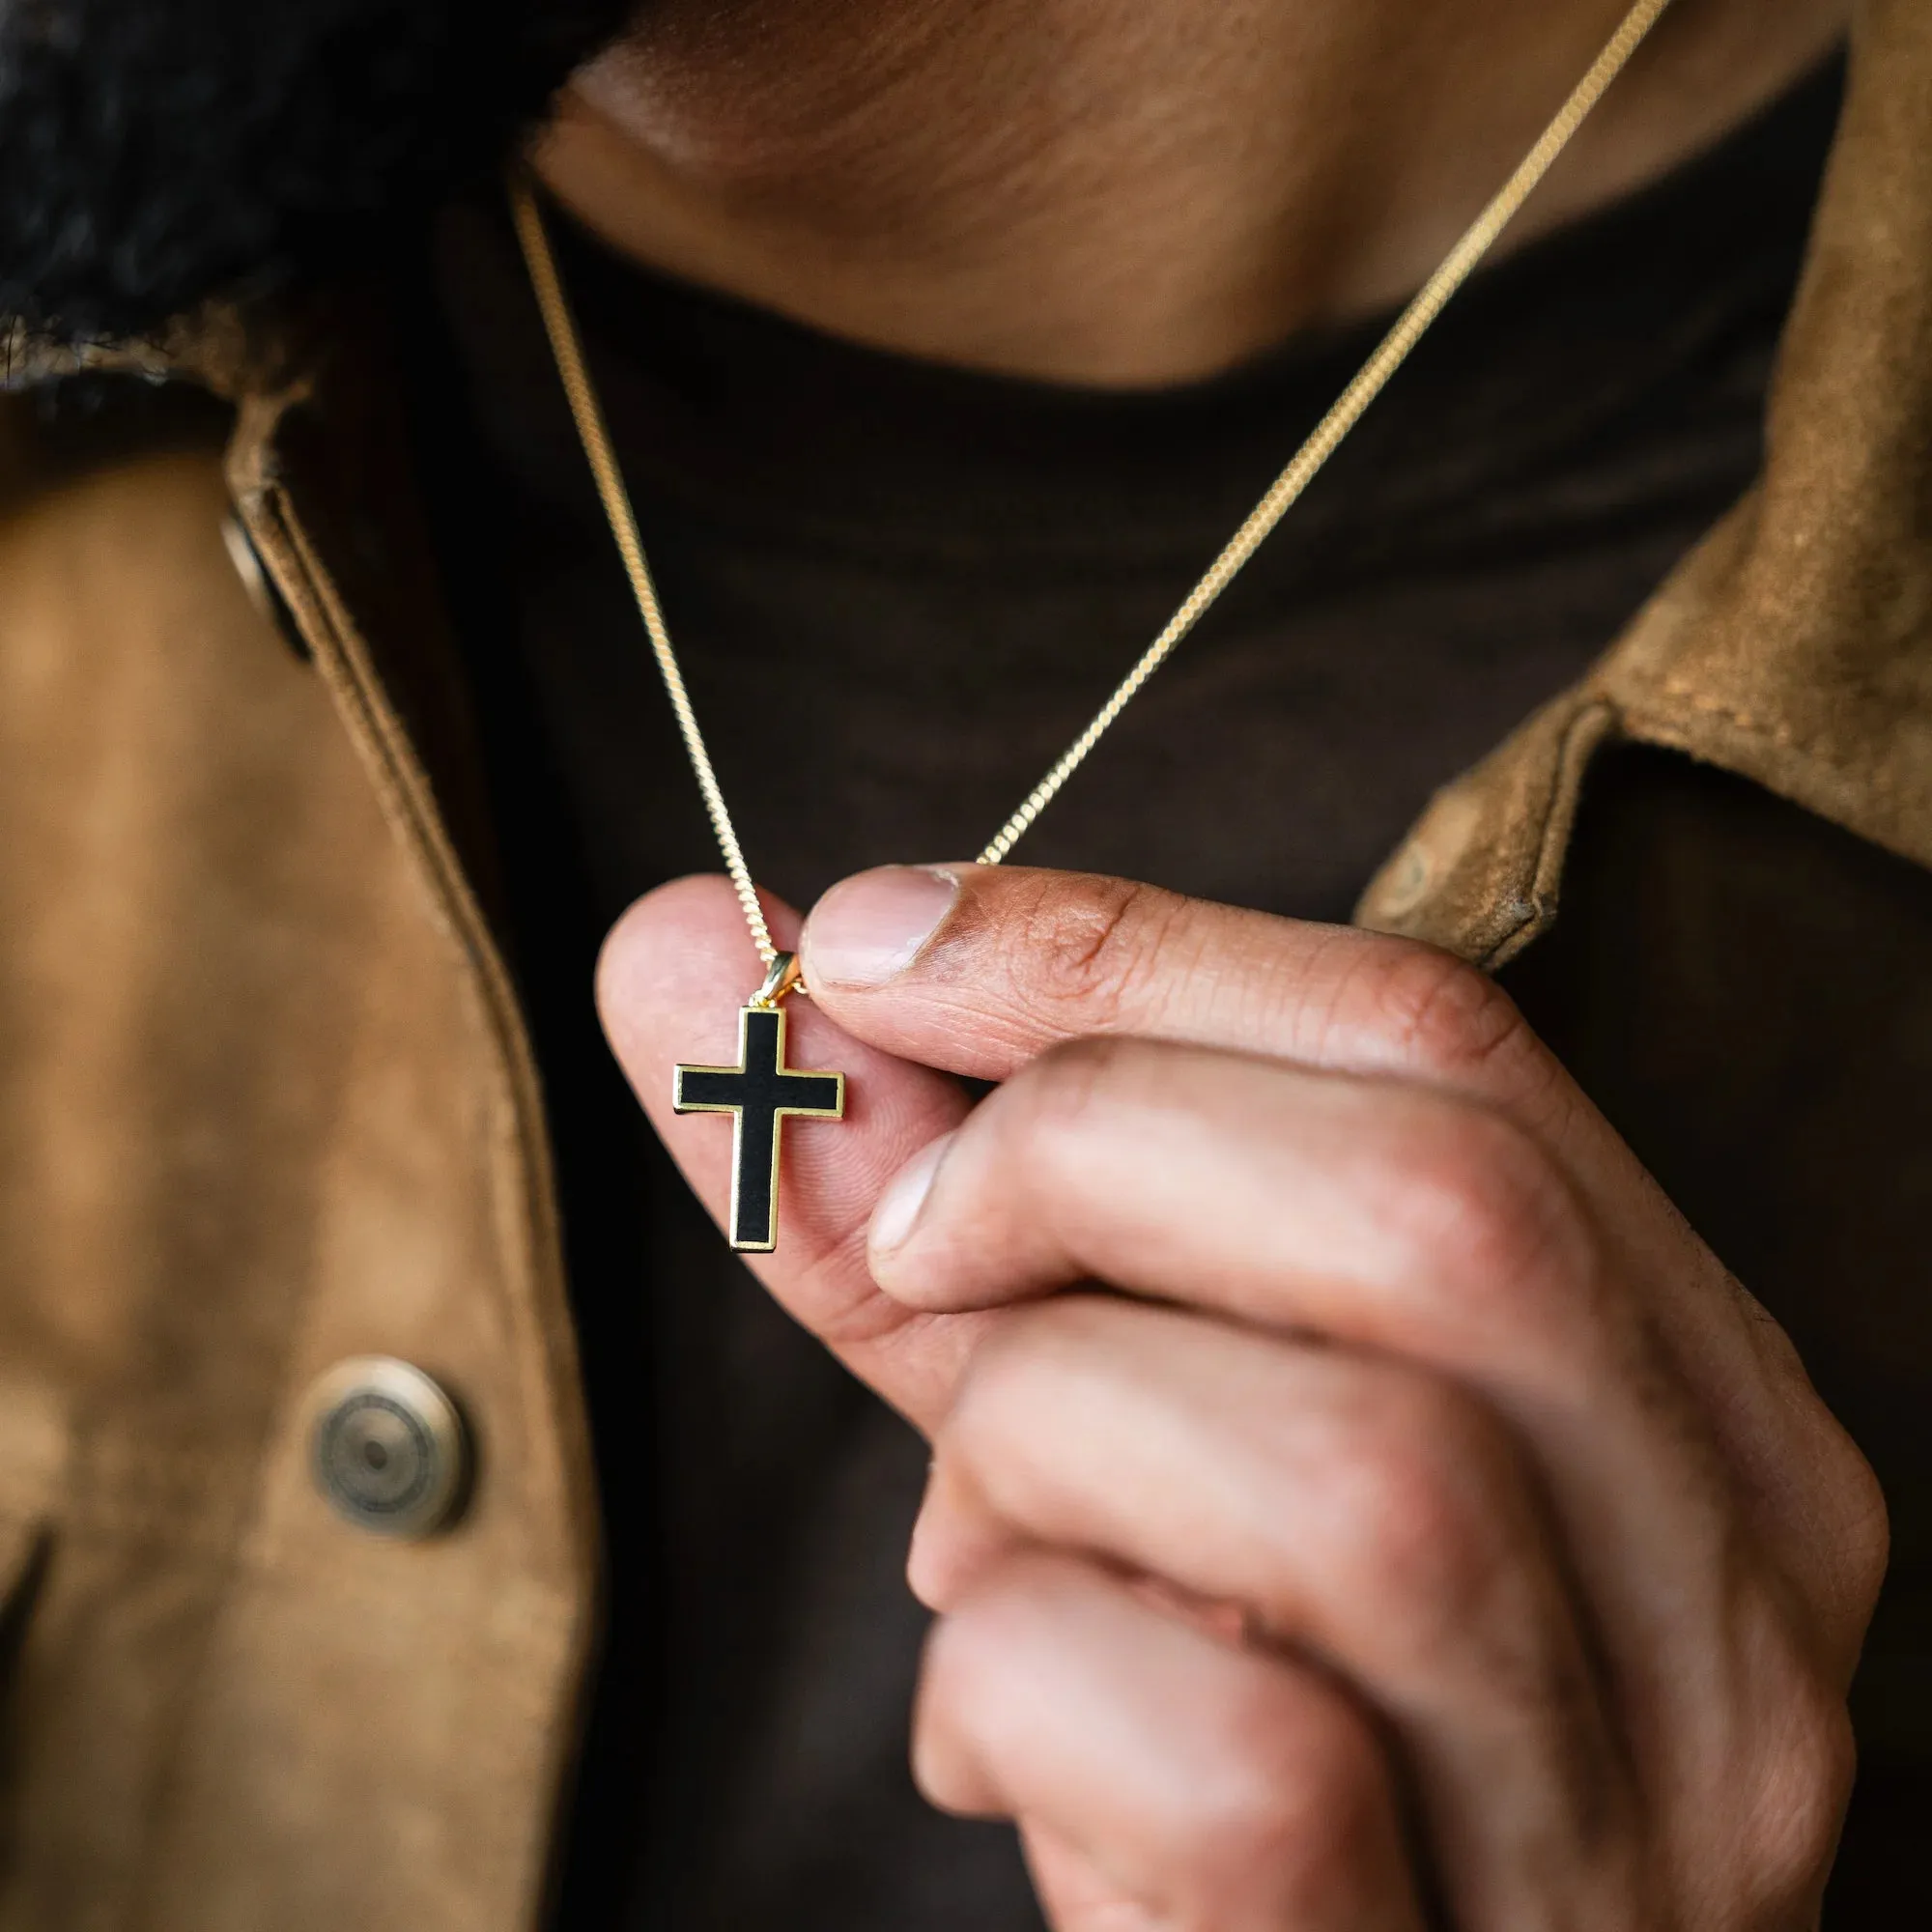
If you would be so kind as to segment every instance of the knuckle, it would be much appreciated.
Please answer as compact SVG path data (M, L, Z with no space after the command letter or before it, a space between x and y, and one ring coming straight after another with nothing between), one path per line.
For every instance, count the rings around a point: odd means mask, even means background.
M1890 1563L1891 1531L1888 1502L1875 1470L1847 1435L1841 1434L1842 1462L1838 1482L1841 1492L1838 1511L1844 1570L1843 1593L1858 1642L1862 1640L1864 1628L1877 1602Z
M1889 1570L1891 1539L1889 1514L1885 1492L1871 1463L1837 1420L1826 1413L1809 1452L1833 1528L1832 1545L1837 1572L1833 1608L1841 1649L1855 1658Z
M1815 1600L1818 1626L1829 1653L1839 1660L1845 1676L1853 1669L1889 1569L1891 1536L1888 1499L1875 1470L1854 1438L1822 1399L1795 1344L1764 1306L1729 1276L1730 1288L1750 1324L1750 1333L1771 1384L1781 1398L1789 1432L1778 1444L1776 1464L1764 1482L1764 1491L1788 1491L1800 1499L1792 1515L1813 1532L1795 1549L1786 1548L1785 1558L1804 1593Z
M1512 999L1489 976L1451 954L1411 942L1395 942L1366 953L1356 972L1367 979L1366 992L1377 1028L1403 1066L1451 1084L1492 1087L1500 1079L1522 1075L1543 1059L1534 1037Z
M1335 1699L1312 1703L1303 1686L1284 1687L1279 1694L1260 1693L1250 1700L1224 1747L1215 1769L1199 1784L1191 1833L1192 1861L1205 1882L1197 1889L1208 1895L1249 1898L1269 1892L1317 1897L1348 1889L1346 1879L1378 1854L1384 1833L1387 1793L1381 1754L1366 1723Z
M1758 1784L1749 1857L1766 1922L1798 1922L1799 1916L1814 1908L1834 1857L1856 1776L1856 1749L1852 1721L1844 1698L1829 1689L1815 1672L1803 1667L1781 1700L1784 1737L1764 1767Z
M1466 1314L1482 1310L1514 1322L1556 1305L1555 1287L1588 1284L1595 1276L1597 1250L1569 1179L1536 1139L1503 1116L1476 1106L1435 1103L1418 1112L1409 1148L1394 1172L1386 1223L1408 1252L1410 1268L1446 1283Z
M1486 1612L1512 1577L1512 1535L1519 1522L1518 1473L1499 1426L1472 1402L1444 1384L1419 1380L1383 1390L1375 1413L1365 1419L1343 1477L1349 1493L1348 1539L1341 1551L1363 1601L1400 1605L1417 1644L1430 1645L1441 1631L1468 1632L1486 1621Z
M1058 1024L1071 1011L1082 1027L1105 1032L1141 1005L1162 965L1163 953L1186 902L1176 895L1140 883L1099 878L1081 880L1078 891L1069 896L1064 883L1042 878L1021 920L1036 1002Z

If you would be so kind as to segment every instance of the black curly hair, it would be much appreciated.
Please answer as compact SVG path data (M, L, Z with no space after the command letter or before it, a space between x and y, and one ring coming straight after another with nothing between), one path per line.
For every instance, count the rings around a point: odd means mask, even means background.
M0 0L0 314L42 333L83 339L143 334L213 295L271 289L376 250L453 190L498 165L573 68L615 34L633 8L624 0Z

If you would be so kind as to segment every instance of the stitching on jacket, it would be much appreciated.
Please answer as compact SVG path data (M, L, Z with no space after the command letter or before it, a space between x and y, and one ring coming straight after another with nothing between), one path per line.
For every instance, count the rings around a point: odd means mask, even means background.
M1704 691L1675 673L1658 680L1656 689L1704 716L1719 719L1749 737L1799 755L1804 762L1843 779L1853 780L1879 795L1894 797L1898 787L1898 776L1893 762L1882 756L1867 762L1848 757L1799 734L1789 724L1768 721ZM1668 727L1669 718L1636 710L1632 715L1645 720L1653 728Z

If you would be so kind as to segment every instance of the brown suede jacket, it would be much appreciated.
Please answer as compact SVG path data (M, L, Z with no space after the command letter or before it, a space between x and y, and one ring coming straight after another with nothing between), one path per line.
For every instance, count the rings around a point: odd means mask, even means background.
M204 387L222 404L218 427L123 434L112 408L53 433L24 393L0 406L0 1926L7 1932L511 1932L540 1918L592 1635L598 1531L537 1077L497 939L476 770L375 323L346 312L270 359L215 327L114 365ZM1932 6L1866 0L1858 27L1849 107L1776 390L1767 473L1587 677L1437 799L1364 897L1363 921L1431 940L1497 970L1692 1219L1791 1331L1889 1487L1899 1555L1857 1702L1868 1777L1847 1846L1849 1900L1889 1813L1932 1790L1932 1327L1923 1234L1932 1198ZM374 1355L416 1365L454 1396L474 1459L459 1517L436 1536L377 1534L318 1493L312 1432L337 1365ZM22 354L16 387L61 373Z

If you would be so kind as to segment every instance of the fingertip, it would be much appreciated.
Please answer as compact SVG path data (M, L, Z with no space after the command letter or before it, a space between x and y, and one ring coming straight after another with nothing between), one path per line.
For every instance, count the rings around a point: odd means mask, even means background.
M867 869L840 881L821 896L807 918L800 944L808 982L830 993L869 991L890 983L914 964L948 922L963 891L960 867L943 865L896 865Z

